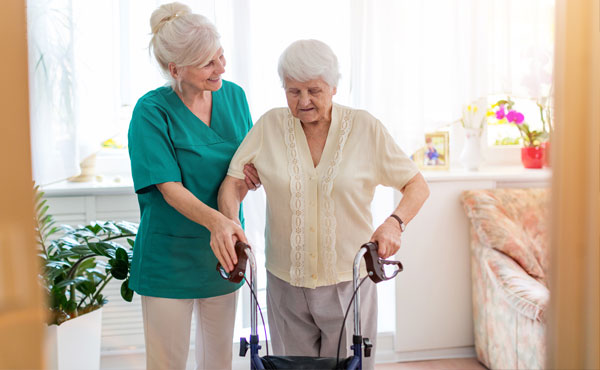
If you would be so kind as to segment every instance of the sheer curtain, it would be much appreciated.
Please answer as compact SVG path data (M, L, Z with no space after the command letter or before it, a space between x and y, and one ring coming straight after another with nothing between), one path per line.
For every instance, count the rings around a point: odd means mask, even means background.
M118 61L119 20L116 1L87 2L64 0L27 0L28 31L31 135L34 180L39 184L48 184L79 174L79 163L85 158L99 150L101 142L111 137L118 129L119 76Z
M547 94L550 81L553 41L553 0L423 0L419 1L403 0L352 0L352 9L352 73L351 77L353 106L363 107L382 119L404 149L410 152L422 145L424 132L434 130L460 118L462 106L489 94L508 93L534 97Z
M329 44L339 58L342 76L334 101L370 111L384 123L408 154L422 145L423 133L458 120L463 105L483 96L505 93L533 98L548 94L552 68L554 0L332 0L328 1L310 0L184 0L194 11L206 15L218 26L228 62L226 77L245 88L255 120L272 107L285 105L285 100L276 71L278 56L294 39L317 38ZM100 148L100 142L126 129L127 121L119 122L119 106L132 106L143 93L165 83L155 63L148 53L149 31L148 19L154 8L168 1L112 0L91 3L68 0L28 0L32 137L34 177L43 184L77 174L79 161Z

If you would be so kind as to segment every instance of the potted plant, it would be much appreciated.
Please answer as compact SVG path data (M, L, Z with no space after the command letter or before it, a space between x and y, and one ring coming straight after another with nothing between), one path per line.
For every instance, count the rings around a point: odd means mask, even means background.
M137 231L137 225L129 222L98 221L74 228L69 226L56 226L53 216L48 213L48 207L42 193L36 185L35 190L35 224L41 265L40 281L46 292L49 311L48 320L49 355L51 362L58 362L57 368L70 368L70 362L74 368L81 367L81 363L73 359L76 354L84 354L86 350L76 347L85 343L91 336L90 329L98 332L92 341L94 354L87 353L85 357L92 357L92 361L98 362L90 367L99 367L101 307L108 302L102 291L112 279L122 280L121 289L121 297L130 303L134 293L128 286L133 244ZM60 332L76 326L75 321L82 322L85 339L72 334ZM61 341L68 342L69 354L60 355ZM118 240L127 242L127 246L117 243Z
M524 146L521 150L521 156L522 162L525 168L542 168L544 156L544 148L540 146L549 136L544 123L542 130L533 130L525 120L523 113L519 112L513 108L515 103L509 97L505 100L500 100L492 105L493 113L500 124L506 122L514 124L518 129Z

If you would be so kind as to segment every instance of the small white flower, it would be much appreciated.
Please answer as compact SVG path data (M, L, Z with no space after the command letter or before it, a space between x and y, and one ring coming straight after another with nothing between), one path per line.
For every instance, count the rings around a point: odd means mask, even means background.
M461 120L464 127L468 129L480 129L484 127L485 120L486 116L486 110L487 102L485 98L481 98L476 101L470 104L463 107L462 116Z

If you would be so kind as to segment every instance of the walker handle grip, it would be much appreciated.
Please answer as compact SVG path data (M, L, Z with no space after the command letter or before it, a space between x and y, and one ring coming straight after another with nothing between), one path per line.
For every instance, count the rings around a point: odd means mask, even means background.
M220 263L221 262L217 263L216 269L219 273L222 278L230 281L234 283L238 283L243 280L247 263L247 255L244 250L251 248L249 245L241 241L237 241L235 245L235 250L237 257L238 261L233 270L229 273L227 273Z
M364 244L361 248L366 248L367 252L365 253L364 257L366 264L367 271L371 280L375 283L392 279L400 272L403 271L403 266L401 262L397 261L387 260L380 258L377 252L378 247L377 243L369 242ZM384 265L394 265L398 267L396 269L391 276L386 276L384 268L383 270Z

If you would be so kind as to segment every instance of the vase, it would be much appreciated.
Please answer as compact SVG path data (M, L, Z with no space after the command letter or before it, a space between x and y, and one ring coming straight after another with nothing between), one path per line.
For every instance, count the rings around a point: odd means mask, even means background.
M82 160L80 167L81 171L79 175L68 178L68 181L73 182L89 182L93 180L95 175L96 161L96 155L95 153Z
M521 159L523 164L525 168L531 168L538 169L542 168L543 164L544 154L544 149L540 146L535 147L525 147L521 148Z
M466 137L465 143L462 152L460 156L460 160L464 167L469 171L478 171L480 165L482 161L481 148L481 129L465 129Z

